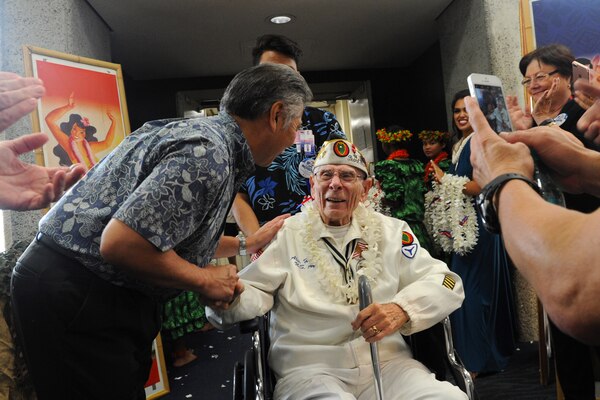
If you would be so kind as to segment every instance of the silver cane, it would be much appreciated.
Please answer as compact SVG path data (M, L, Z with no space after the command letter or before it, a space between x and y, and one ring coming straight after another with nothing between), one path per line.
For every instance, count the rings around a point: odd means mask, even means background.
M376 343L370 343L370 347L373 371L374 373L374 380L376 396L377 400L384 400L382 385L381 373L379 361L378 344ZM360 311L370 305L372 301L371 288L366 276L360 274L358 286L359 296Z

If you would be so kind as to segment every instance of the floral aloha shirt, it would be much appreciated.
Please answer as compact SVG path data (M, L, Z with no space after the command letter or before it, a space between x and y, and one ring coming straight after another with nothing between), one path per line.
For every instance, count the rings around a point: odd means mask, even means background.
M300 163L307 159L314 159L322 144L331 137L346 138L334 114L317 108L305 107L302 119L302 126L300 130L313 132L316 148L313 154L307 154L303 151L298 151L296 144L288 147L267 167L256 166L255 174L248 178L240 191L247 194L251 205L261 225L280 215L287 213L295 214L300 211L300 207L303 201L310 193L309 180L301 175L299 171Z
M178 255L190 262L202 266L208 264L217 246L228 211L241 184L254 171L254 161L245 137L233 118L222 111L218 116L207 118L150 121L130 135L112 152L90 170L46 215L40 222L40 231L49 236L60 246L74 252L81 263L93 272L114 284L160 294L174 294L171 290L151 288L103 261L99 251L101 234L111 218L122 221L162 251L174 249Z

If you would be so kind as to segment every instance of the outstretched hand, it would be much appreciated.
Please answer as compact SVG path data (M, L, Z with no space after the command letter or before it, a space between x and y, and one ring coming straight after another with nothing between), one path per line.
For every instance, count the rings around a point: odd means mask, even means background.
M434 178L436 182L440 183L445 174L445 172L432 160L430 160L430 163L433 169L434 173Z
M533 124L533 118L531 114L528 104L524 111L519 105L518 100L516 96L507 96L507 106L512 124L515 129L526 129L530 128Z
M82 165L77 164L71 167L60 167L48 168L23 162L18 157L22 154L29 152L43 145L48 139L44 133L34 133L11 140L0 142L0 209L31 210L43 208L59 198L67 188L71 186L85 174L86 170Z
M471 140L471 162L473 165L473 177L480 187L484 187L489 182L496 177L505 173L518 173L528 177L532 177L533 169L533 160L527 146L521 143L509 144L493 131L478 105L476 100L470 97L465 97L464 101L469 115L469 121L475 132Z
M0 71L0 132L3 131L21 118L34 110L38 99L44 95L45 91L42 81L36 78L23 78L18 75L13 73Z
M257 252L262 249L271 242L271 241L283 225L284 221L292 214L284 214L277 217L266 223L255 232L251 235L247 237L247 246L248 252L252 254Z
M71 110L72 109L76 106L75 101L75 94L76 93L72 92L71 93L68 100L68 106Z
M562 107L563 106L555 102L553 103L554 94L557 92L559 83L560 83L560 78L557 77L553 79L551 87L543 93L543 94L536 103L533 110L532 115L538 125L545 120L556 116Z

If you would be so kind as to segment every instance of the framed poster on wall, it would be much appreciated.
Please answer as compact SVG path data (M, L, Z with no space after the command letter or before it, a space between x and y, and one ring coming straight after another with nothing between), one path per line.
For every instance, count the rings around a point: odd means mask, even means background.
M89 169L119 144L130 131L122 74L120 65L26 45L23 49L26 75L42 79L47 92L38 103L37 109L33 114L33 130L46 133L50 139L44 146L40 155L37 159L39 163L49 167L79 163L83 164Z
M145 385L146 400L155 399L170 392L169 383L166 371L166 367L162 345L161 335L159 334L152 344L152 364L149 377Z

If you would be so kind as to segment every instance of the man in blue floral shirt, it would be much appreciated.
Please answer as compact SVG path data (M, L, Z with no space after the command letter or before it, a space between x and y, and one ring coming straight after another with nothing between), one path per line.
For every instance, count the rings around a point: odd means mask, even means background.
M302 125L297 133L295 143L286 149L267 167L257 167L254 174L245 181L234 206L234 213L237 223L245 234L250 234L262 225L276 217L286 213L294 214L300 211L301 204L310 191L308 178L312 170L312 164L319 149L328 138L346 138L333 113L306 106L302 118ZM265 35L258 38L253 53L253 65L271 63L286 65L296 71L298 60L302 53L296 42L284 36L278 35Z
M234 266L197 268L207 265L216 253L226 255L236 252L241 243L235 238L224 244L219 242L228 210L241 184L257 165L267 165L285 148L293 142L303 109L312 94L300 75L286 67L270 64L246 69L233 78L222 99L220 115L215 117L183 120L162 120L149 122L128 137L64 196L40 222L40 232L18 262L12 279L12 298L17 330L39 399L145 399L143 387L149 372L152 341L160 329L160 307L162 300L183 290L197 291L206 303L225 308L243 290ZM283 223L282 217L259 232L245 243L251 251L266 244Z

